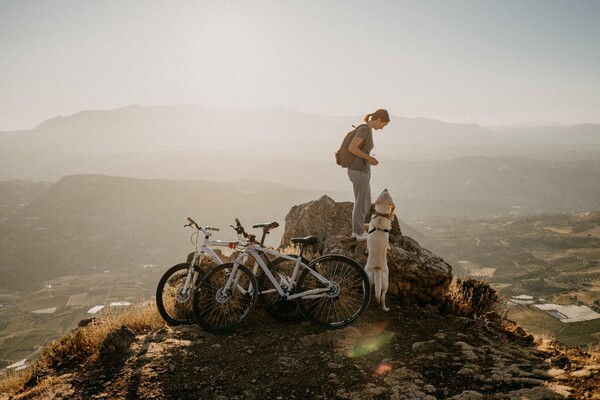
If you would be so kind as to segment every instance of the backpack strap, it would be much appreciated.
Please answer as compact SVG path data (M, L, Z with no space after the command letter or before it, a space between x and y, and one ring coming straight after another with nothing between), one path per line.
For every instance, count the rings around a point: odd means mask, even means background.
M361 145L361 149L362 151L362 146L364 146L367 141L372 134L372 132L373 131L369 130L369 134L368 135L365 139ZM358 126L352 125L352 126L354 129L354 137L356 137L356 132L359 127L363 125L367 125L368 126L367 124L359 124Z

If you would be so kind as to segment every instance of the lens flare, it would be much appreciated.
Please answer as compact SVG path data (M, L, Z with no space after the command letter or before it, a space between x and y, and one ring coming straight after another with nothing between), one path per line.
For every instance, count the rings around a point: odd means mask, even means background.
M379 349L389 342L390 342L394 335L394 332L384 332L368 339L358 345L353 349L348 352L347 356L350 358L360 357L373 352Z
M392 370L392 366L388 363L381 363L376 369L374 373L375 376L381 376L388 372Z

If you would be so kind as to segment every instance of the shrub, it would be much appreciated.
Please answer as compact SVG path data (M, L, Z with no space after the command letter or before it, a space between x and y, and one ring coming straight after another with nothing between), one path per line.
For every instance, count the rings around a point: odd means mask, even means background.
M501 299L497 291L486 282L470 278L465 280L458 278L451 283L447 295L449 310L452 314L469 317L477 317L493 311L500 312L502 309Z

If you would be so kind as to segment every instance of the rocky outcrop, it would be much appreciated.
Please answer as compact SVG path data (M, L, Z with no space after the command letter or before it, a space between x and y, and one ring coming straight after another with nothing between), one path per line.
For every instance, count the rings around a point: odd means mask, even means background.
M434 255L411 238L402 234L398 218L395 217L390 234L390 250L388 251L389 283L388 298L396 297L405 301L421 305L430 304L440 304L444 299L444 295L452 279L452 267L441 258ZM281 243L282 248L290 244L290 238L314 235L321 240L314 250L321 254L342 254L354 259L363 266L366 264L367 254L366 242L359 242L351 238L351 219L353 202L336 202L328 196L322 196L320 199L292 207L285 219L285 229ZM370 219L371 213L366 217Z

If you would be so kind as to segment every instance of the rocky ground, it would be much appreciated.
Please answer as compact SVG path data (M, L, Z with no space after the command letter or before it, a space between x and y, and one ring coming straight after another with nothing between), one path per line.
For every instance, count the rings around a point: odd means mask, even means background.
M440 315L436 308L394 305L388 314L371 304L369 310L352 325L340 330L327 331L307 322L293 324L276 322L258 307L247 322L229 334L214 334L205 332L197 326L165 327L148 335L134 336L125 328L109 336L103 345L98 359L81 366L68 367L58 371L48 371L45 384L14 398L63 399L400 399L600 399L600 365L581 352L532 342L530 336L492 314L487 320Z

